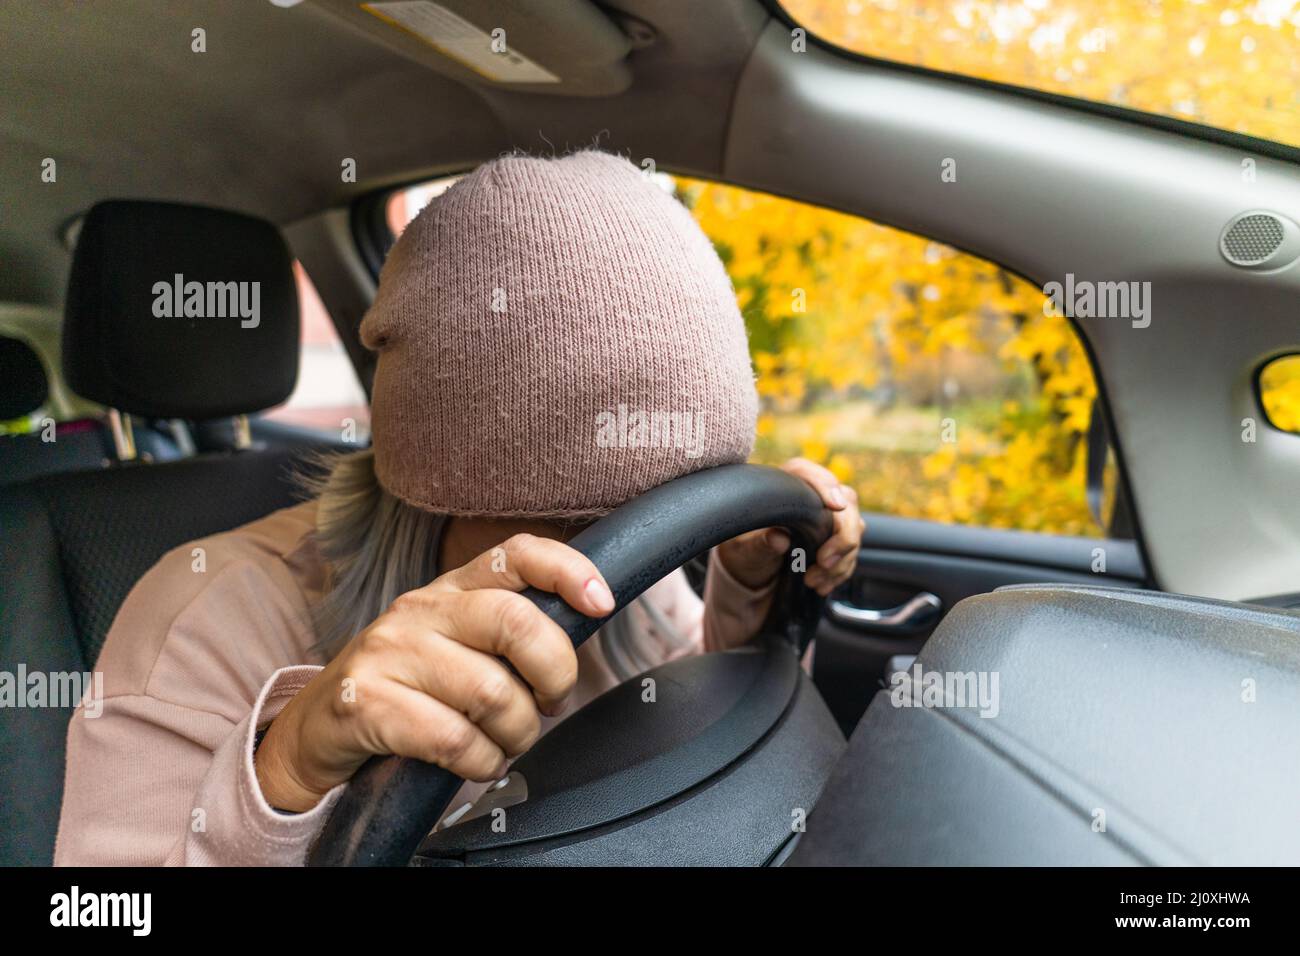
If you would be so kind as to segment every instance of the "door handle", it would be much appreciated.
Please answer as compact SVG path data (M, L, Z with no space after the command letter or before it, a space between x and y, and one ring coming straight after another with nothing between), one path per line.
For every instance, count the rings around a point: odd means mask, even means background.
M828 603L827 615L832 622L847 628L870 631L896 631L902 633L911 633L921 631L932 625L939 617L943 608L942 600L931 592L920 592L904 603L896 607L884 609L862 608L843 600L833 600Z

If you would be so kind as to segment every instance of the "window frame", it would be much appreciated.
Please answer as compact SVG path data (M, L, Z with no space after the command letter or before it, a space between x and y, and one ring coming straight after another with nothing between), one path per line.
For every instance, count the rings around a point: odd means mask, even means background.
M1252 155L1265 156L1300 166L1300 147L1176 118L1082 98L880 58L850 50L827 39L793 18L779 0L760 0L774 19L792 29L803 29L810 45L841 59L899 73L953 82L991 92L1006 94L1079 112L1087 113L1233 148Z
M354 356L351 341L355 336L355 330L349 329L340 323L317 287L309 269L303 261L296 257L292 257L295 271L300 270L319 301L331 329L347 360L357 384L360 388L367 410L371 401L371 377L359 367ZM268 408L259 410L249 415L256 428L268 433L289 436L304 440L332 440L332 432L311 425L284 419L275 414L287 409L293 392L284 402ZM298 294L299 328L299 354L300 372L303 358L302 297ZM356 447L368 447L369 437ZM370 426L368 419L365 428L368 436ZM296 379L294 389L295 393L299 384ZM297 279L295 274L295 289L297 289Z

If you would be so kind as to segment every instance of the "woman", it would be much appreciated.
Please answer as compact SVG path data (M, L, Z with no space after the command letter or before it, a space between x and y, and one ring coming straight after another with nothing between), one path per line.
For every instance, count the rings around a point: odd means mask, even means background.
M360 335L379 356L373 392L373 450L339 457L305 503L169 553L135 586L118 614L99 660L106 694L99 718L79 709L69 728L66 784L55 862L66 864L299 865L354 771L373 754L397 754L439 763L469 781L451 808L463 808L561 716L619 682L677 656L735 646L755 635L789 540L772 528L726 542L712 553L703 602L679 572L660 582L575 652L563 632L517 592L530 585L559 594L577 610L600 618L614 607L609 588L591 562L564 543L577 529L650 488L697 469L745 460L752 448L757 403L743 325L728 278L713 248L685 209L624 159L588 151L555 161L508 156L480 167L424 210L394 245ZM852 494L823 469L798 459L785 466L816 489L837 520L805 582L824 594L851 575L862 530Z

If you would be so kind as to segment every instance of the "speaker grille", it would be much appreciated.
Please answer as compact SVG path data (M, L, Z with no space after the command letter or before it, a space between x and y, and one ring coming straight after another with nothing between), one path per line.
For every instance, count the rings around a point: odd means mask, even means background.
M1230 225L1223 235L1221 241L1222 254L1231 262L1240 265L1253 265L1267 260L1282 244L1284 236L1283 224L1273 215L1258 213L1243 216Z

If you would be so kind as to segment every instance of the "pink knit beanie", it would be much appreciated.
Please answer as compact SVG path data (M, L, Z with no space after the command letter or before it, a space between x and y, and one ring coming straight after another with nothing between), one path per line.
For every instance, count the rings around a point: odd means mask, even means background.
M745 331L728 276L710 242L683 206L624 158L590 150L554 160L509 156L484 164L426 207L401 235L384 265L376 298L361 326L362 342L380 352L371 402L377 478L392 495L428 511L469 516L591 517L605 513L653 486L699 469L746 460L753 446L757 404Z

